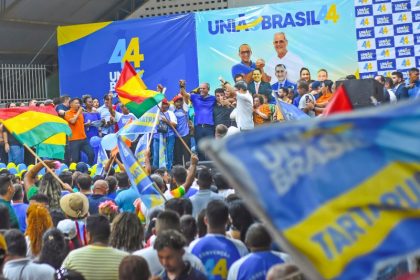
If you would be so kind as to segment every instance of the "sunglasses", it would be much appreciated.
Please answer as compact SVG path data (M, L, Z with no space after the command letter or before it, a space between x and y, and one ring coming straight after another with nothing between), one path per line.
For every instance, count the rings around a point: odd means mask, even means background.
M252 52L248 50L249 51L241 51L240 54L249 54Z
M283 40L277 40L279 41L274 41L275 44L285 43L287 41Z

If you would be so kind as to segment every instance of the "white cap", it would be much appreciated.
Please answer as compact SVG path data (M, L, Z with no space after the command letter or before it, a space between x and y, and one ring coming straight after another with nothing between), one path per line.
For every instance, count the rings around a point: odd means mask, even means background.
M76 225L75 221L74 221L70 219L66 219L61 221L60 221L57 226L57 230L58 229L64 234L66 239L70 240L76 237L77 236L77 232Z

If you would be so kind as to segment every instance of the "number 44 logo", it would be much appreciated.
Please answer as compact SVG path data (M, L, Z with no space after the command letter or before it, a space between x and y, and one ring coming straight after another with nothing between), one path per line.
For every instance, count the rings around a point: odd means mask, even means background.
M126 39L119 39L108 62L110 64L118 63L122 64L126 61L133 62L135 68L140 68L140 62L144 60L144 54L140 54L140 45L138 37L135 37L130 40L128 47L127 48Z

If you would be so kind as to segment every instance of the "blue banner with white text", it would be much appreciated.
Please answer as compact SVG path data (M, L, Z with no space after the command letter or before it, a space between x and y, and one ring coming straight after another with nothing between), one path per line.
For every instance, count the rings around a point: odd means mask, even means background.
M234 182L237 189L262 220L271 226L273 235L277 237L283 247L313 279L392 279L379 276L386 274L387 269L394 266L411 255L420 253L420 147L420 99L392 106L386 106L334 117L275 125L232 136L222 141L207 142L201 147L207 151L220 170Z

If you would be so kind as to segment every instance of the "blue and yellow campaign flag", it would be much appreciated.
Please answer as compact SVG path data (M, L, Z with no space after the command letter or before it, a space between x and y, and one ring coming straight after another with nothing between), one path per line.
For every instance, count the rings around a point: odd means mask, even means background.
M152 137L150 133L146 133L148 134L145 134L140 137L136 147L135 154L135 156L140 165L144 165L145 163L145 152L147 148L148 142L150 137Z
M311 279L373 279L391 263L420 251L420 99L392 105L357 111L343 115L335 115L328 118L307 120L299 122L285 123L260 128L217 141L207 140L199 147L208 152L218 168L224 172L261 220L265 221L276 240L294 259Z
M158 206L164 203L165 201L164 197L161 194L155 187L152 181L136 160L131 151L126 145L121 137L118 137L118 147L121 160L126 170L128 176L132 185L138 192L142 201L148 209Z
M277 99L277 104L283 116L286 121L293 120L310 119L309 115L306 114L301 110L295 106L291 104L289 104Z
M132 142L141 134L148 133L152 132L155 122L159 115L159 107L155 106L149 110L145 113L138 119L129 123L122 128L118 131L117 135L124 136Z
M104 168L106 164L107 159L108 161L108 156L104 148L103 148L101 144L99 147L97 159L97 163L96 174L94 175L101 175L103 172Z
M159 168L166 167L167 163L166 158L166 138L162 136L164 135L161 132L159 135Z

